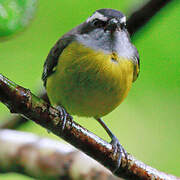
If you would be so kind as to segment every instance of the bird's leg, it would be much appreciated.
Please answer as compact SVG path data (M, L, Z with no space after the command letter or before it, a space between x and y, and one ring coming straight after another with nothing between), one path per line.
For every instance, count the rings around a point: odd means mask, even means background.
M106 131L110 137L111 138L111 142L110 142L112 145L114 149L114 155L115 157L118 152L119 154L118 161L116 166L116 170L115 168L114 173L120 166L122 155L123 152L124 154L127 158L127 153L120 143L118 139L116 137L106 125L101 118L96 118L96 119Z
M61 130L63 131L65 127L68 117L71 122L71 126L72 125L73 119L71 115L66 111L64 107L60 106L55 107L58 109L62 118L62 126Z

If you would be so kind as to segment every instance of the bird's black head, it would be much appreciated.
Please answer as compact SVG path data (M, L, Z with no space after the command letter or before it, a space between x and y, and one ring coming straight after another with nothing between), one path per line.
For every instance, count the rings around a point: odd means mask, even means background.
M112 32L113 32L117 30L122 30L126 25L126 18L124 14L117 10L111 9L99 9L94 12L93 15L88 18L86 22L89 23L95 27L93 28L105 28L103 29L108 30Z
M95 12L97 12L110 19L111 18L115 18L120 19L125 17L123 13L117 10L106 8L102 9L100 9Z

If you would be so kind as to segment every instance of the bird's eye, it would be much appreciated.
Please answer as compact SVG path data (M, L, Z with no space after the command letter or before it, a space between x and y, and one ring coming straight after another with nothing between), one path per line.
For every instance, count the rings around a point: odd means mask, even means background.
M98 19L94 19L92 22L94 26L99 27L104 27L106 23L103 21Z

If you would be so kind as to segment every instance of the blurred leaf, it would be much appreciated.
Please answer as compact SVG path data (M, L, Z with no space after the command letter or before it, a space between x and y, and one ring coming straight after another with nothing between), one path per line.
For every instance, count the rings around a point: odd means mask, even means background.
M18 31L23 29L26 25L27 26L34 15L37 5L37 0L0 0L0 36L7 36L13 34Z

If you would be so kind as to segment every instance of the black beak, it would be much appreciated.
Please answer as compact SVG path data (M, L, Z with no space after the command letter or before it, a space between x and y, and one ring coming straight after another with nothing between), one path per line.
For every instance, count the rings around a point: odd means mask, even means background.
M109 20L105 28L105 30L109 30L109 31L113 32L117 30L120 30L120 22L115 18L113 18Z

